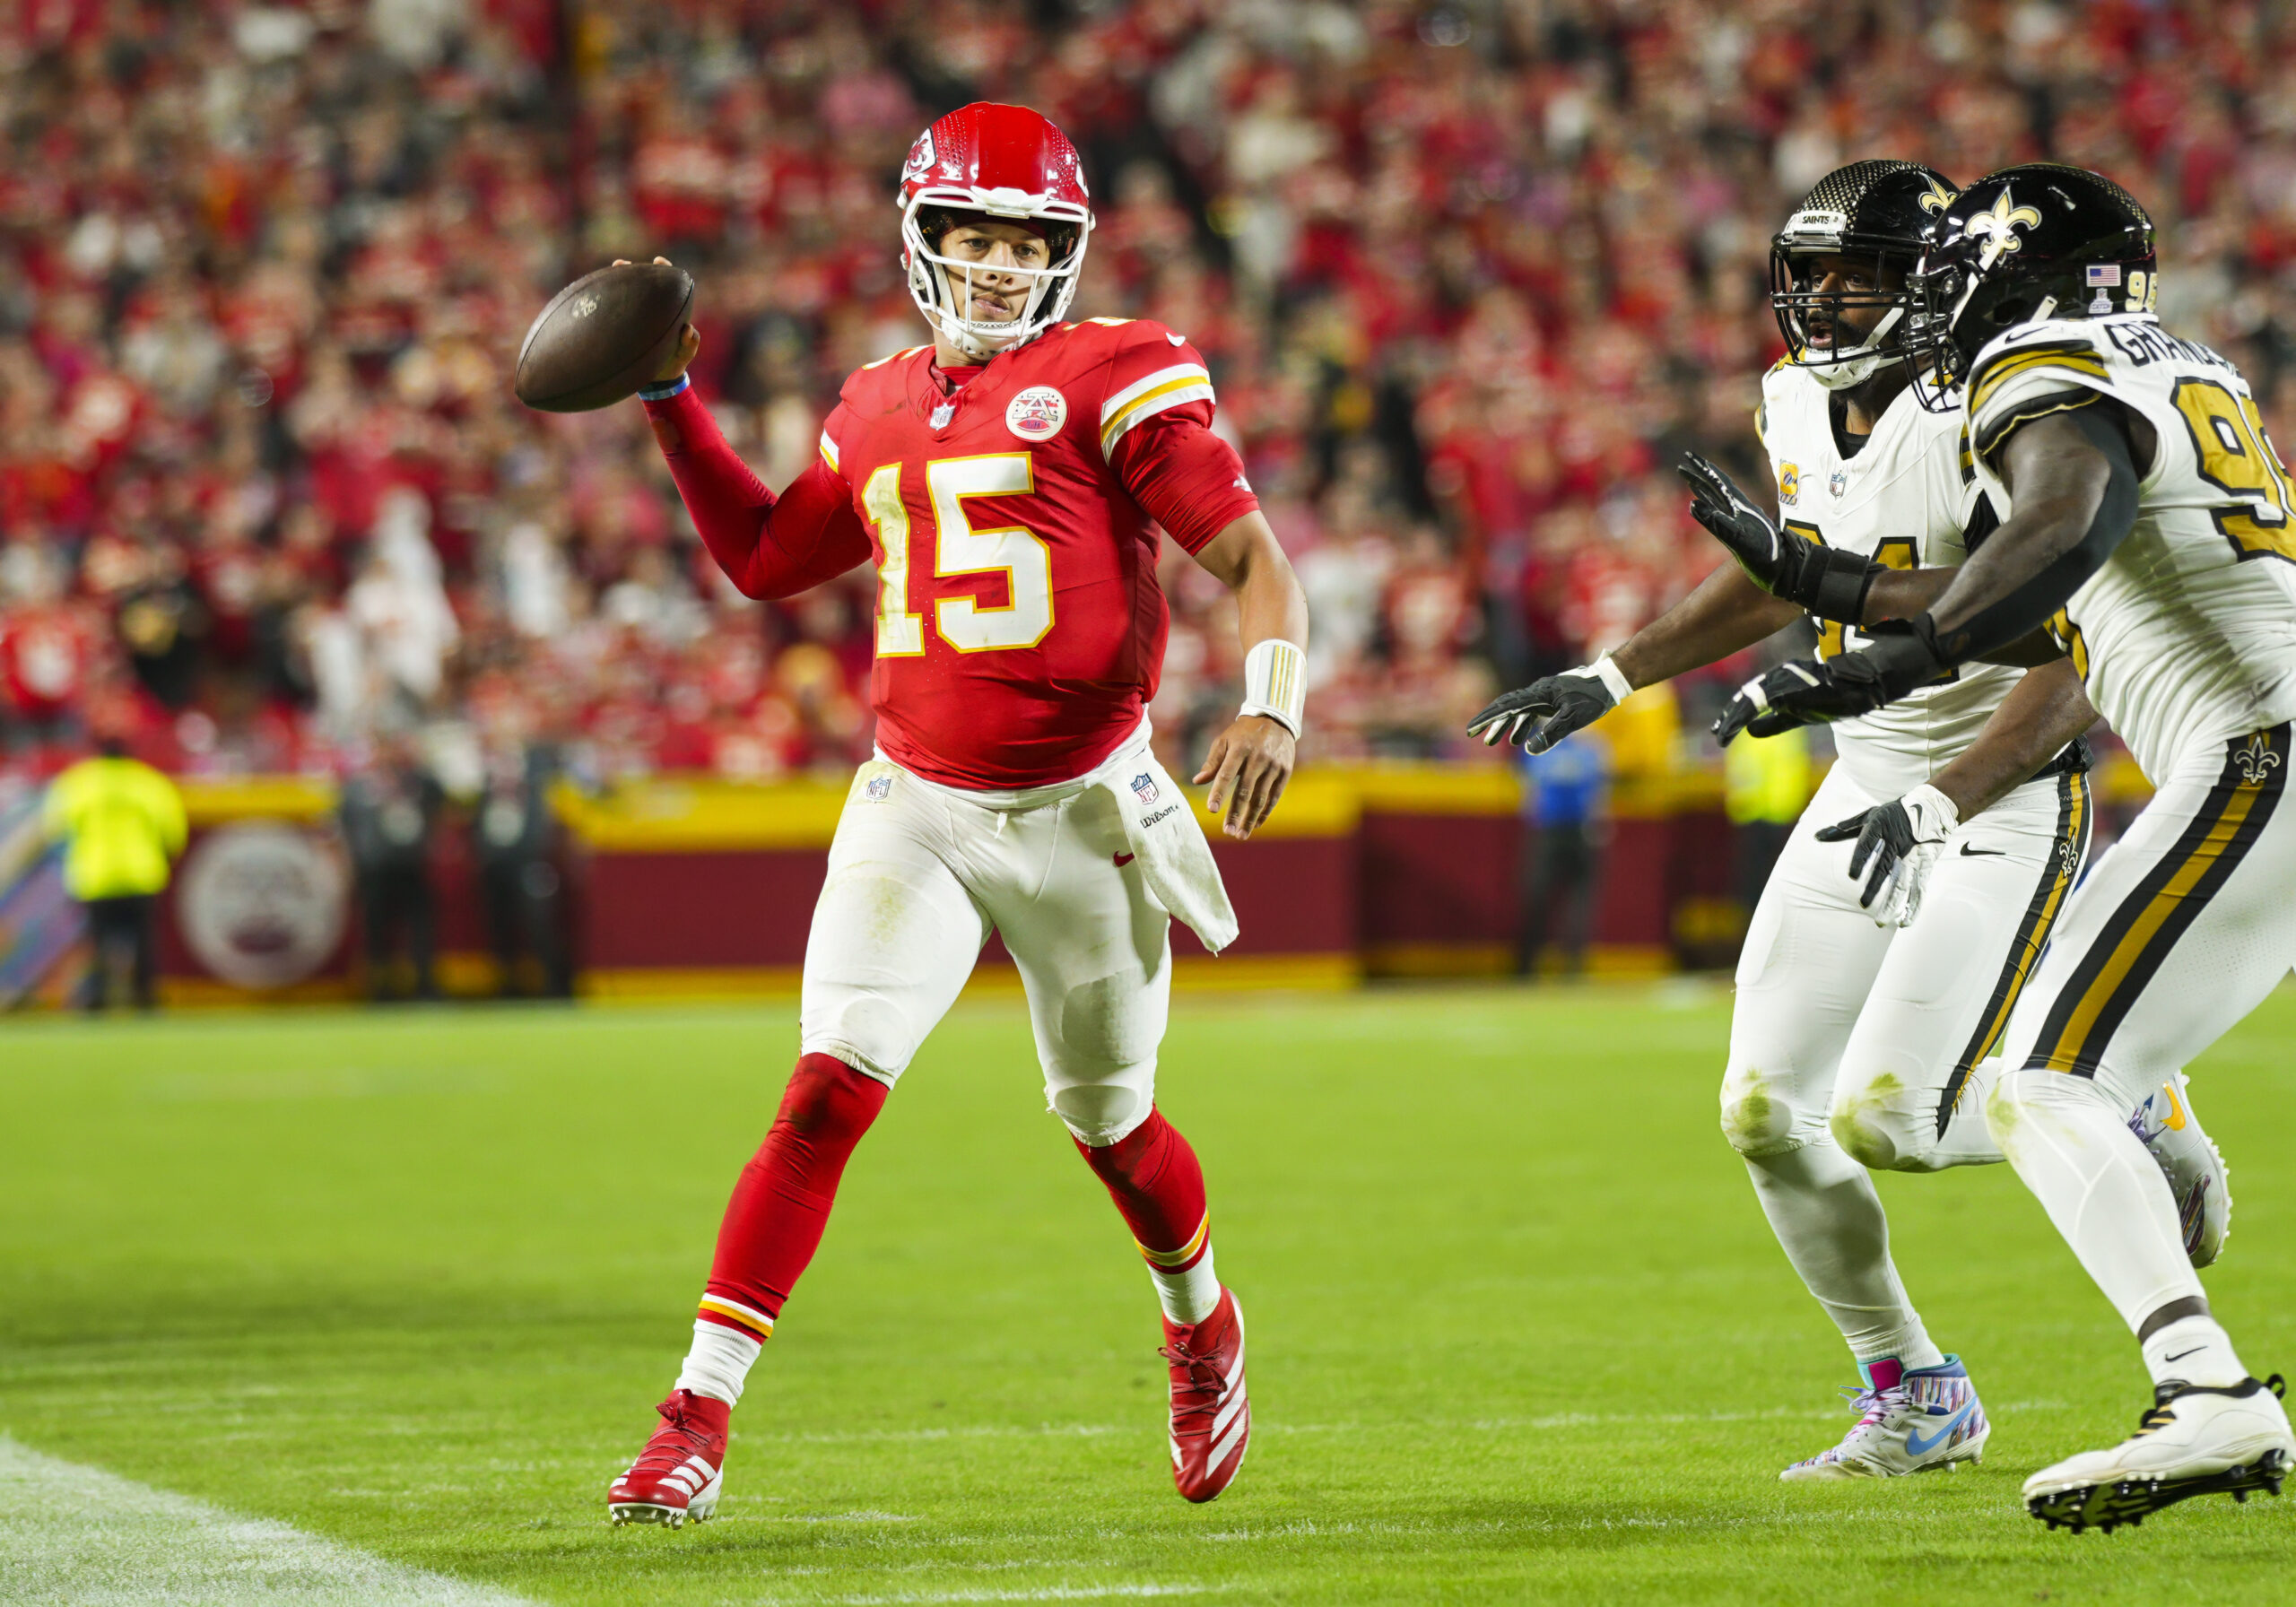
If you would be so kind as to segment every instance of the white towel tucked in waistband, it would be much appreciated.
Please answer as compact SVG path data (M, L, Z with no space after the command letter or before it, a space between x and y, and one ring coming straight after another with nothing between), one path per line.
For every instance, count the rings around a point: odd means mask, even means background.
M1136 856L1151 895L1170 914L1183 921L1215 956L1236 940L1239 927L1210 847L1187 799L1144 744L1096 772L1091 782L1113 796L1132 852Z

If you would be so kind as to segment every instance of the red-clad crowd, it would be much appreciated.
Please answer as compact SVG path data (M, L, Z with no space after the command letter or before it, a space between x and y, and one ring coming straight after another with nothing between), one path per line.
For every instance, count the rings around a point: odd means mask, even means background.
M1575 661L1646 621L1714 563L1667 465L1693 445L1761 480L1748 418L1778 338L1764 302L1768 236L1810 183L1848 159L1909 155L1961 178L2046 155L2110 172L2151 205L2162 228L2161 318L2241 363L2277 425L2296 425L2296 17L2255 4L1834 0L342 0L186 6L147 0L28 0L0 21L0 765L19 779L46 772L105 730L178 771L341 770L402 732L466 756L546 738L598 778L668 769L761 777L866 753L867 576L772 605L735 596L701 555L635 404L570 419L528 413L507 390L518 337L556 287L613 256L672 256L700 278L698 383L770 483L794 477L846 372L925 336L900 278L892 181L906 147L932 115L975 98L1027 101L1063 123L1085 153L1100 218L1074 315L1154 316L1207 353L1230 431L1312 598L1309 757L1464 752L1463 720L1496 686ZM1175 749L1198 744L1236 702L1239 665L1222 589L1182 560L1166 569L1176 622L1155 717Z

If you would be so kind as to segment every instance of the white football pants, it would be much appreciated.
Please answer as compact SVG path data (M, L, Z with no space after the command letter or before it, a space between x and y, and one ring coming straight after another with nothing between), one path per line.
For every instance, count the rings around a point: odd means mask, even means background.
M1168 916L1133 864L1113 800L1090 782L1115 766L1147 773L1166 796L1182 796L1150 751L1143 734L1086 778L1013 793L969 793L932 783L882 758L859 767L840 818L805 951L801 1012L802 1051L830 1054L891 1085L961 991L992 929L1001 934L1024 984L1050 1108L1088 1145L1118 1142L1151 1114L1158 1047L1166 1024L1170 977Z
M2132 1330L2163 1305L2204 1292L2184 1251L2177 1211L2168 1183L2126 1124L2128 1111L2253 1010L2296 964L2296 811L2283 803L2292 761L2289 725L2198 749L2182 762L2073 894L2048 950L2010 1020L1987 1114L2001 1148Z
M1909 927L1879 926L1857 901L1863 883L1848 875L1854 844L1818 842L1814 831L1879 804L1836 764L1797 823L1754 912L1738 966L1730 1052L1720 1099L1723 1133L1744 1157L1780 1246L1862 1361L1893 1354L1918 1367L1935 1359L1890 1257L1886 1219L1866 1168L1921 1171L2002 1159L1985 1126L1977 1069L2001 1031L2077 875L2091 829L2091 789L2085 775L2031 781L1955 830L1928 876L1918 917Z

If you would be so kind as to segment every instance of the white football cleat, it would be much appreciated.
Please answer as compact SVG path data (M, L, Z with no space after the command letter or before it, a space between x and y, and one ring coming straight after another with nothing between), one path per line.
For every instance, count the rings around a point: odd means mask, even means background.
M2276 1494L2296 1462L2296 1440L2280 1399L2285 1383L2278 1374L2263 1382L2251 1377L2232 1387L2201 1387L2172 1380L2157 1385L2155 1404L2143 1415L2137 1434L2109 1449L2083 1453L2033 1474L2022 1486L2027 1510L2052 1528L2111 1530L2123 1524L2135 1527L2148 1514L2196 1495L2226 1492L2243 1501L2252 1490Z
M2177 1204L2185 1248L2192 1266L2207 1268L2219 1257L2228 1236L2231 1210L2227 1168L2214 1143L2202 1129L2191 1104L2187 1075L2179 1072L2135 1108L2129 1119L2130 1129L2144 1143L2169 1182Z
M1868 1371L1869 1385L1862 1390L1844 1390L1861 1418L1839 1445L1781 1471L1780 1480L1794 1481L1900 1476L1979 1462L1991 1428L1961 1359L1948 1355L1939 1366L1902 1372L1895 1361L1876 1362Z

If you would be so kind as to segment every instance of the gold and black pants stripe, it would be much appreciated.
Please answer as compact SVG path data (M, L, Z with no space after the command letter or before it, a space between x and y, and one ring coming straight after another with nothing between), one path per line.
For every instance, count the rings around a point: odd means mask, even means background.
M2058 777L2058 813L2054 850L2022 914L2006 959L1976 1027L1941 1092L1935 1130L1943 1140L1975 1067L1999 1043L2015 1005L2043 951L2057 916L2080 874L2093 831L2093 788L2088 774L2075 770Z
M2120 902L2073 969L2046 1019L2024 1065L2094 1078L2118 1028L2182 936L2259 839L2287 787L2292 755L2292 727L2287 723L2226 742L2224 765L2198 810L2171 847Z

